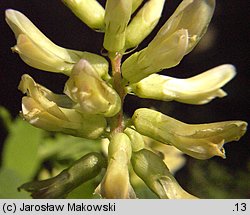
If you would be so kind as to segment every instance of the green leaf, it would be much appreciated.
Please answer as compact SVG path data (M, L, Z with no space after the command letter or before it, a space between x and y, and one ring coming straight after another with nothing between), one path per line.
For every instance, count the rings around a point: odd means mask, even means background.
M21 185L23 182L23 181L18 173L12 170L8 169L1 169L0 172L0 199L19 199L30 198L29 194L25 192L18 192L17 187Z
M40 145L39 150L39 155L42 160L52 159L61 160L76 160L83 156L83 155L94 151L98 152L101 151L101 145L99 140L91 140L72 136L58 133L59 134L55 134L54 138L49 137L44 139L43 138L43 143Z
M10 127L9 134L4 144L3 159L3 167L14 171L18 174L25 180L30 180L35 174L40 164L40 160L38 156L38 148L39 144L42 140L43 135L43 131L39 129L33 127L26 122L21 119L22 118L17 118Z
M0 107L0 122L2 122L4 126L7 130L10 128L11 124L11 115L7 109L1 106Z

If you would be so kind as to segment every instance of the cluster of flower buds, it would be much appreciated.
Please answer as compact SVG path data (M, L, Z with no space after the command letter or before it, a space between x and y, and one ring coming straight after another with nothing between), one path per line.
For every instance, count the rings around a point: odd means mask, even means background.
M91 53L67 49L58 46L51 41L22 13L10 9L6 11L6 20L16 37L18 43L11 49L18 53L24 62L31 66L42 70L64 74L69 77L65 85L64 94L59 95L38 84L28 75L23 75L18 89L27 95L22 99L22 115L30 124L49 131L58 132L90 139L108 139L107 156L104 157L97 153L88 154L54 178L44 181L28 183L20 187L26 190L32 192L34 197L47 198L59 198L65 195L80 184L98 175L102 168L107 169L95 192L105 198L136 198L135 185L131 179L134 174L143 180L146 185L160 198L197 198L182 189L171 173L168 166L168 151L165 147L175 148L188 155L198 159L208 159L214 156L225 158L224 144L231 141L239 140L246 130L247 123L243 121L231 121L203 124L188 124L177 120L154 110L143 108L136 110L129 122L123 119L123 104L124 98L128 93L140 97L168 101L174 100L180 102L199 105L207 103L217 97L221 98L227 95L221 88L236 75L234 66L227 64L216 67L193 77L182 79L155 74L162 70L176 66L198 43L206 31L214 12L215 6L215 0L183 0L171 17L165 23L147 47L132 54L123 63L121 58L128 49L135 48L150 34L160 19L164 6L165 0L149 0L145 2L141 0L107 0L105 8L95 0L63 0L64 4L81 20L91 28L104 34L103 46L108 52L112 67L110 70L108 62L104 57ZM150 137L152 141L148 144Z

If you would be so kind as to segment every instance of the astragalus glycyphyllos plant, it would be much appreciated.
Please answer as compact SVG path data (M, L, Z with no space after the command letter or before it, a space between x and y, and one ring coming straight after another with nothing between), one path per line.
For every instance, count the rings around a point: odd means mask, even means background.
M56 94L36 82L27 74L22 76L19 88L25 95L22 100L22 117L32 125L48 131L59 132L75 136L91 139L104 140L109 143L107 153L95 152L84 155L81 159L55 177L43 181L29 182L19 188L32 192L33 198L62 198L79 185L95 177L105 168L105 174L95 192L103 198L136 198L136 193L130 178L136 173L159 198L197 198L183 190L170 172L165 159L154 151L154 147L166 144L176 148L188 155L198 159L208 159L214 156L225 158L224 144L231 141L239 140L246 130L247 123L243 121L228 121L204 124L188 124L180 121L156 111L145 108L137 109L130 120L124 118L123 108L124 98L128 93L140 97L168 101L174 100L180 102L199 105L207 103L217 97L223 97L227 95L221 88L236 75L234 66L228 64L219 66L193 77L181 79L155 74L159 71L176 66L197 44L205 33L213 14L215 6L215 0L183 0L174 13L162 27L148 46L141 50L132 54L123 63L122 58L128 49L135 49L152 31L160 19L165 0L107 0L105 9L95 0L62 0L76 16L91 28L104 34L103 46L107 51L111 66L104 57L92 53L72 50L57 46L38 30L28 18L20 12L10 9L6 11L6 20L16 37L18 43L11 49L18 53L25 63L41 70L65 74L69 77L65 85L64 94ZM154 142L148 144L144 137L150 137ZM169 155L162 151L165 157Z

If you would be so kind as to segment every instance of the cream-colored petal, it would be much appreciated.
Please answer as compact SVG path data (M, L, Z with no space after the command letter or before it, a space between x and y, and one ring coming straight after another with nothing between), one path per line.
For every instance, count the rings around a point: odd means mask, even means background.
M129 165L132 151L131 144L130 140L126 134L122 133L116 133L111 139L108 150L108 156L109 160L108 163L108 167L104 177L100 185L99 189L95 190L102 195L103 198L114 198L118 199L129 198L135 198L135 195L131 185L130 186L129 171Z
M63 2L66 6L70 8L71 10L77 17L91 28L94 28L92 29L103 31L105 27L104 18L105 12L104 8L101 5L97 0L87 0L89 1L83 0L63 0Z
M22 98L22 114L25 120L26 120L32 125L45 130L61 132L72 135L91 139L95 139L99 137L104 131L107 125L106 121L104 117L99 115L91 115L80 113L74 109L60 107L56 102L59 101L59 103L68 105L69 99L62 95L58 95L54 94L49 90L42 86L36 83L31 77L27 75L23 75L19 85L19 89L28 95Z
M134 125L139 133L150 137L163 143L172 145L187 154L198 159L206 159L210 158L214 156L219 156L225 159L225 152L223 146L225 143L238 140L246 133L247 123L243 121L229 121L212 123L202 124L187 124L182 122L156 111L144 108L136 110L132 118Z
M74 102L78 104L76 108L83 113L94 114L100 114L109 117L113 116L118 113L121 107L121 101L119 96L114 89L107 85L107 83L100 78L95 70L88 61L84 60L80 60L74 67L70 77L66 83L64 93L70 97Z
M81 59L86 59L91 63L98 73L101 78L107 79L109 78L108 73L108 62L104 58L100 56L95 54L68 49L58 46L51 41L23 14L16 10L8 9L5 14L7 23L13 31L19 43L12 49L17 52L18 52L23 60L28 64L36 68L48 71L57 72L61 72L69 75L73 65Z
M235 67L231 65L221 65L193 77L184 79L173 78L168 76L165 76L154 74L144 79L139 82L128 87L128 91L140 97L145 98L156 99L164 101L169 101L173 100L185 103L192 104L204 104L209 102L213 99L217 97L221 98L227 95L221 88L228 82L236 75Z
M18 53L24 62L33 67L36 68L47 71L53 72L57 72L63 73L69 76L74 65L74 63L68 63L54 55L51 51L42 46L38 45L31 40L28 36L24 34L20 34L17 39L17 45L11 49L13 50L13 51Z
M135 47L138 45L150 34L157 24L161 16L162 11L164 6L165 0L151 0L147 2L146 2L136 15L129 24L126 30L126 49L130 48Z
M183 0L171 17L167 21L161 28L152 42L153 46L163 39L161 38L168 37L176 31L182 29L187 29L189 37L189 45L186 54L190 52L196 45L200 40L205 33L213 15L215 7L215 0Z
M196 199L196 197L188 193L180 186L176 180L169 171L168 167L166 165L161 158L151 151L145 149L133 153L131 161L133 168L135 172L145 183L153 192L163 199Z
M135 83L148 76L152 74L160 71L163 69L170 68L177 65L181 60L184 56L188 45L188 35L186 30L183 29L176 32L172 35L164 40L156 46L152 46L151 43L144 49L139 52L137 52L132 55L127 59L126 59L122 65L122 71L123 77L131 83Z
M118 52L124 49L125 44L126 28L129 22L132 11L132 0L107 0L106 4L105 13L105 19L104 17L106 27L105 30L104 42L103 43L104 48L111 52Z

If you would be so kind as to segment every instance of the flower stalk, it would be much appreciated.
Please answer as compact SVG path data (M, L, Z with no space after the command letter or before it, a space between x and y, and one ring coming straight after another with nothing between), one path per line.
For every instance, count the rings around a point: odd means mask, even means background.
M117 53L109 55L110 61L111 61L112 71L113 82L114 88L120 97L121 101L121 107L123 107L124 100L126 96L126 93L124 88L122 84L121 62L122 58L122 54L121 54L117 52ZM114 133L123 132L124 128L123 119L123 108L121 108L117 115L112 118L111 120L112 122L111 127L111 131L112 135Z

